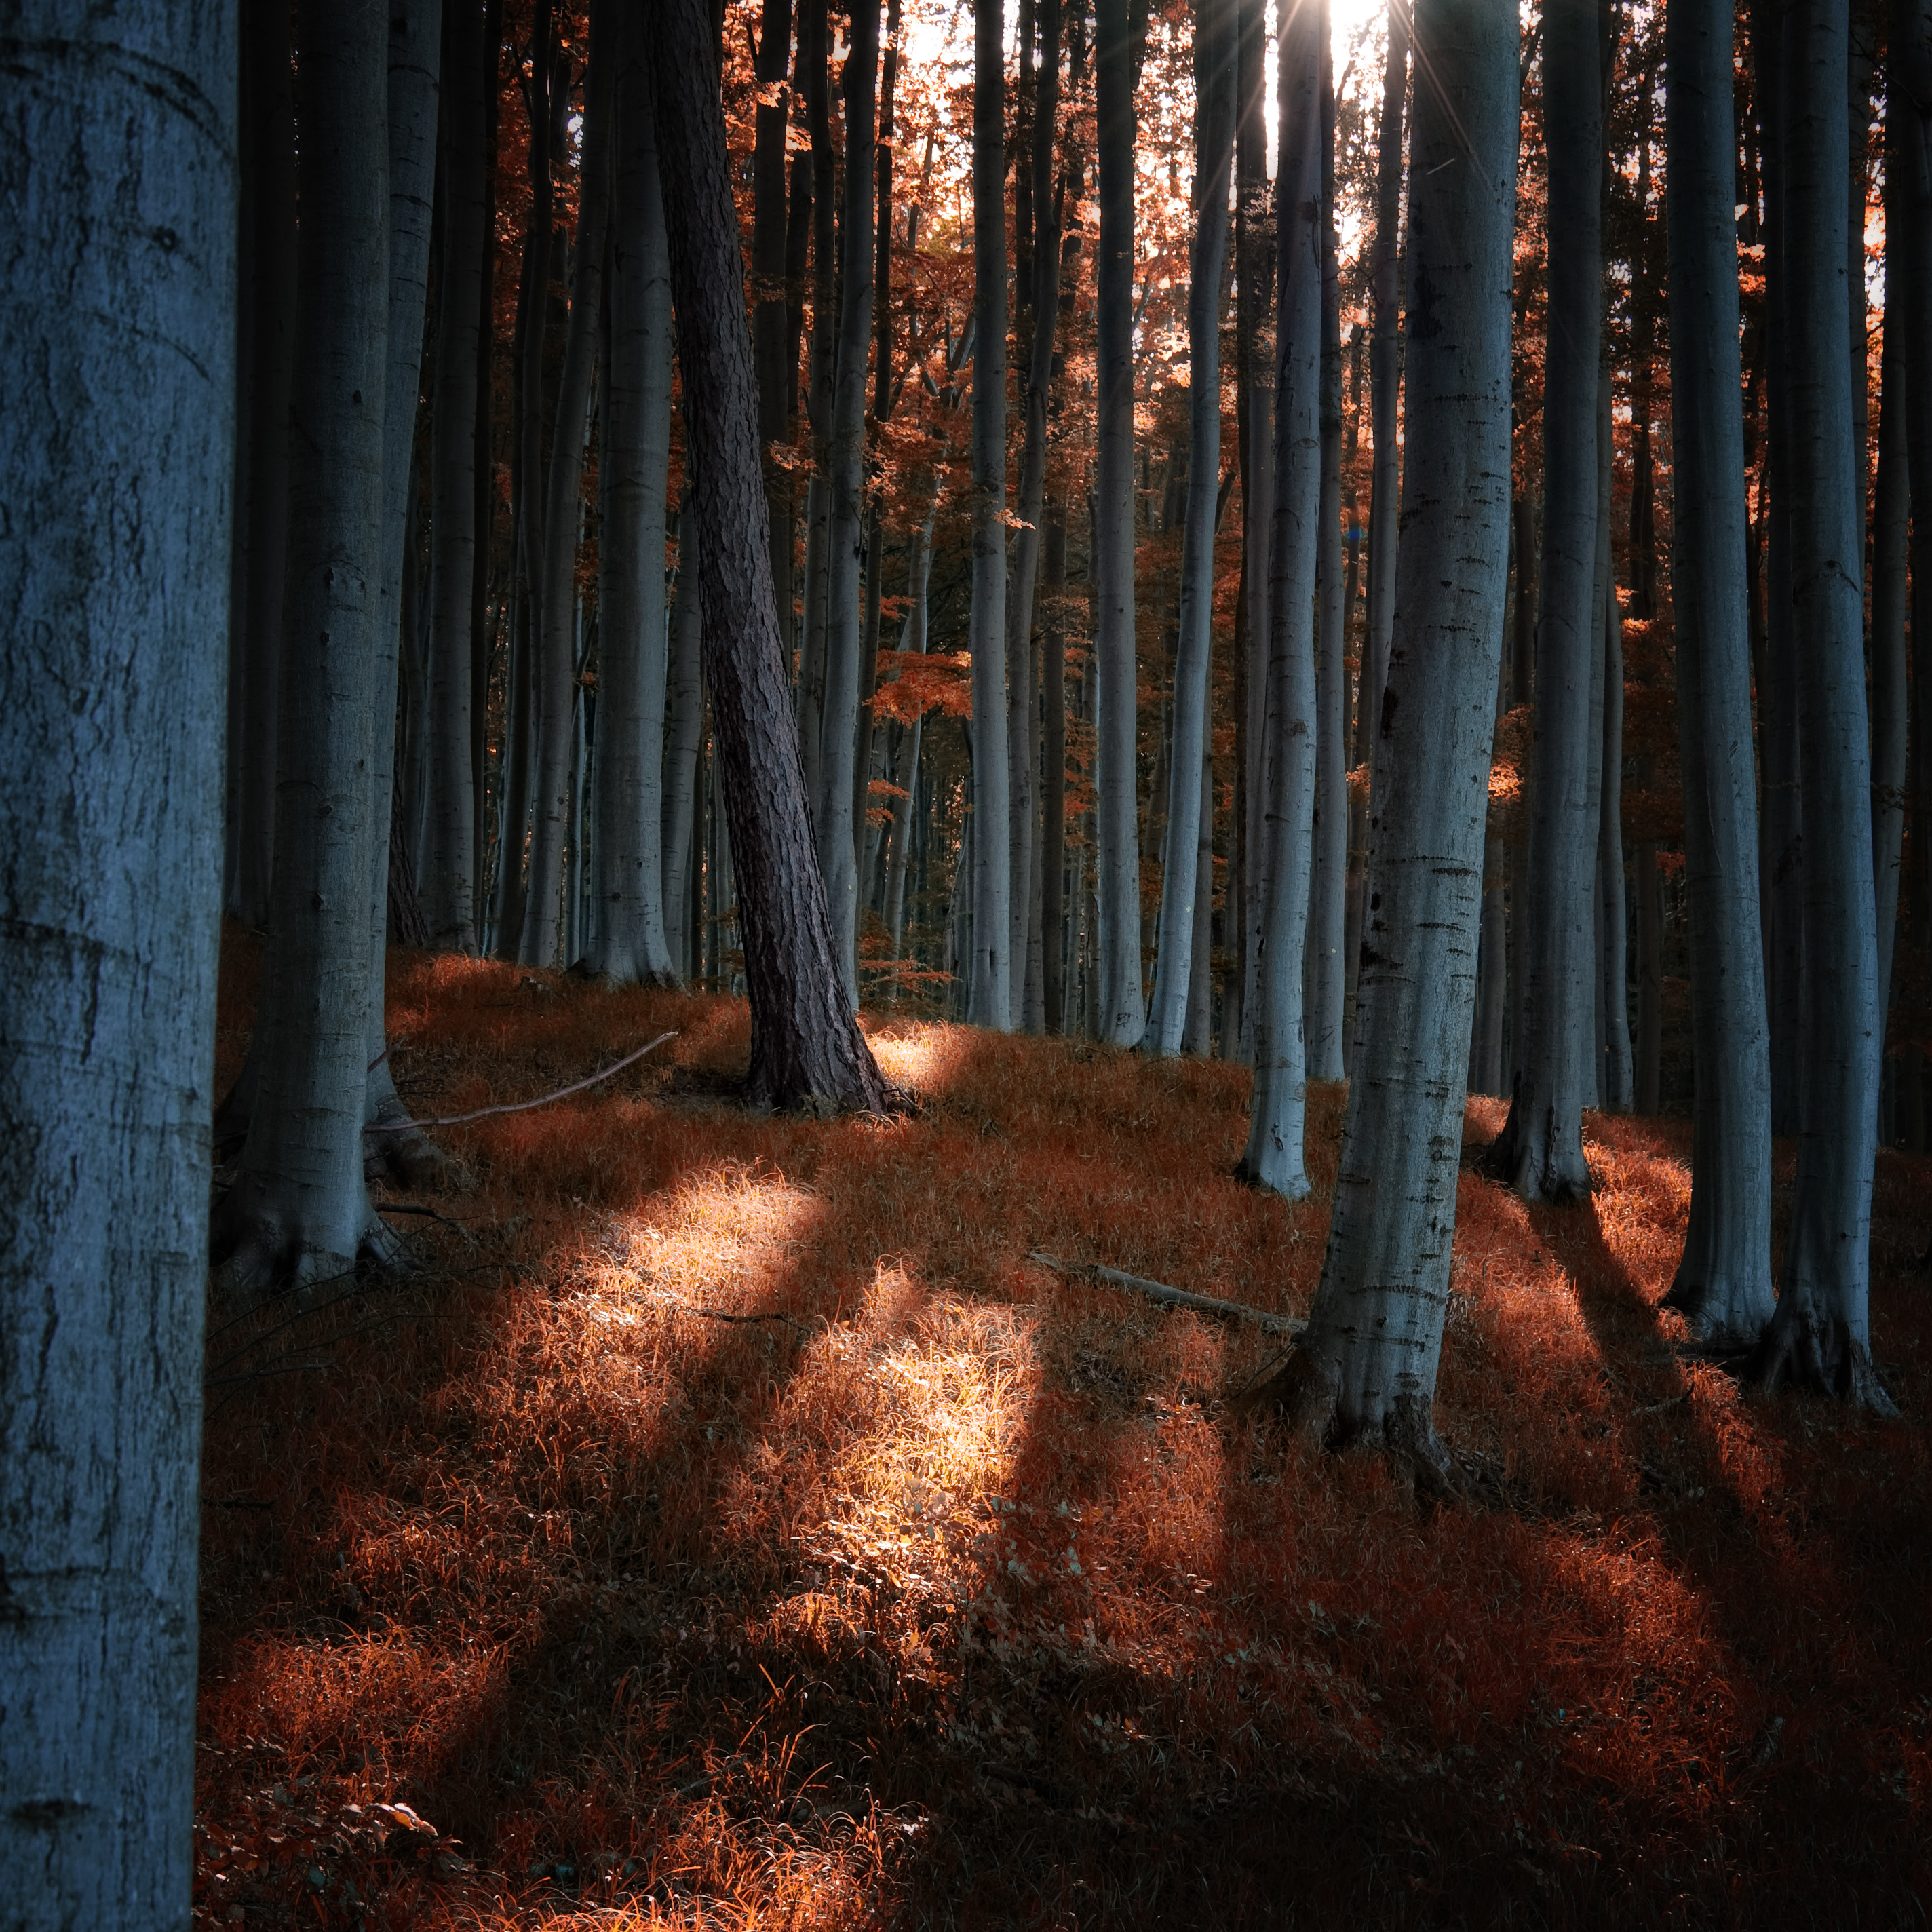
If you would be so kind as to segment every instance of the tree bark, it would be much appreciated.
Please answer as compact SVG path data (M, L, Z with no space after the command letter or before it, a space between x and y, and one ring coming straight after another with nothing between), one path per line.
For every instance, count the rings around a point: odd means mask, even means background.
M668 647L664 568L673 363L671 299L659 160L642 70L646 53L634 18L620 14L614 28L613 199L610 216L608 356L602 385L605 410L599 463L601 511L596 780L597 934L588 956L594 970L620 981L669 985L679 977L667 934L663 801Z
M754 1104L816 1112L848 1108L880 1112L888 1094L841 985L811 832L772 594L742 260L707 0L651 0L644 14L659 151L680 156L680 189L666 204L702 591L705 665L734 863L752 1031L748 1094Z
M1064 926L1070 909L1077 920L1078 898L1069 902L1065 892L1066 851L1065 831L1066 754L1065 639L1061 603L1066 579L1066 526L1064 500L1057 490L1048 501L1042 557L1046 604L1042 628L1042 674L1044 688L1042 906L1044 1028L1049 1036L1066 1032L1068 1013Z
M1544 122L1550 170L1549 319L1544 429L1545 488L1529 851L1525 885L1526 973L1523 1037L1514 1046L1511 1114L1486 1162L1528 1200L1561 1202L1588 1195L1591 1182L1582 1147L1580 1113L1589 1066L1580 1017L1592 1011L1595 948L1593 880L1600 808L1592 784L1593 673L1601 612L1594 597L1598 508L1598 389L1604 290L1600 214L1603 160L1599 32L1595 7L1583 0L1551 0L1544 15Z
M422 890L431 946L468 952L476 949L477 870L472 757L472 654L478 550L486 530L478 518L476 394L484 339L481 293L485 250L494 244L487 223L484 94L496 79L494 60L486 62L482 10L459 2L451 5L446 22L442 140L442 253L439 269L435 391L432 399L430 616L427 697L429 779Z
M974 10L976 56L973 134L976 340L973 383L973 541L971 634L974 825L973 880L974 953L969 968L970 1022L1004 1031L1012 1026L1011 892L1005 666L1006 546L1006 307L1004 183L1004 0L980 0Z
M595 0L591 16L591 46L586 72L578 214L572 268L569 312L549 466L546 476L536 658L537 746L531 830L528 899L519 956L525 964L550 966L560 963L569 813L570 743L577 680L574 648L575 574L583 471L602 306L610 190L609 125L613 75L608 48L612 16L610 0Z
M1677 0L1666 22L1667 208L1670 239L1676 669L1691 946L1694 1096L1692 1204L1685 1249L1667 1300L1700 1340L1727 1347L1749 1346L1772 1315L1770 1074L1757 895L1759 880L1751 732L1743 418L1736 255L1732 10L1726 0Z
M1787 389L1790 423L1788 531L1792 628L1805 642L1797 658L1800 764L1808 861L1804 869L1804 1076L1796 1182L1779 1301L1752 1369L1772 1387L1788 1378L1886 1413L1892 1406L1870 1365L1868 1316L1869 1241L1880 1036L1870 826L1870 770L1863 665L1862 530L1849 453L1852 442L1846 224L1847 26L1844 0L1787 0L1780 23L1780 164L1786 210L1771 268L1786 284L1784 357L1773 370Z
M1133 283L1134 280L1133 68L1130 0L1096 0L1096 64L1100 229L1096 274L1097 367L1095 536L1096 709L1095 764L1097 903L1100 908L1098 1037L1129 1046L1140 1040L1144 1027L1136 781L1137 692L1134 570Z
M1267 676L1264 833L1268 842L1257 948L1262 968L1254 1029L1255 1071L1249 1139L1237 1172L1252 1184L1298 1200L1310 1192L1304 1149L1306 1082L1302 992L1316 778L1314 612L1319 500L1319 416L1321 312L1324 253L1322 202L1323 113L1321 99L1327 8L1304 8L1279 37L1280 159L1275 206L1278 253L1273 505L1269 555L1270 650Z
M812 274L812 326L808 346L806 409L811 432L812 466L806 488L804 614L797 680L796 710L808 800L815 814L822 788L830 502L829 478L831 429L837 374L837 253L835 158L831 134L829 79L830 28L826 0L805 0L799 30L812 184L811 199Z
M200 1420L210 1102L223 832L222 738L236 407L236 9L223 4L128 6L81 18L68 6L32 0L10 8L0 194L9 213L0 358L8 513L0 528L0 598L9 644L0 658L0 790L9 841L0 884L0 1106L7 1122L8 1232L0 1238L0 1840L8 1924L34 1932L83 1926L187 1926L191 1911Z
M1885 314L1877 470L1873 519L1870 659L1873 780L1872 825L1880 1025L1889 1012L1897 934L1909 763L1906 626L1910 485L1906 443L1904 304L1902 290L1896 310L1892 305L1890 268Z
M912 811L920 764L923 718L920 716L904 728L892 780L902 794L894 800L886 862L884 920L891 935L892 958L903 958L904 896L913 823ZM934 520L937 513L937 488L926 516L915 538L910 564L907 611L898 648L901 652L925 653L927 640L928 598Z
M778 456L790 439L796 384L796 352L792 353L787 320L786 245L788 226L786 153L792 99L787 84L792 33L792 0L764 0L754 68L760 94L755 112L753 161L752 320L754 363L758 386L760 446L771 542L771 567L782 636L790 631L792 493L790 469ZM618 139L628 138L620 123Z
M692 919L694 830L698 807L698 772L704 727L704 698L700 660L700 600L696 524L688 494L680 516L678 580L669 646L670 716L664 784L662 858L668 948L674 968L682 977L693 977L700 969L700 938Z
M256 1076L238 1177L216 1209L210 1243L224 1292L240 1297L341 1274L364 1252L387 1258L394 1246L369 1204L362 1156L372 959L370 902L377 818L370 792L383 641L385 407L390 277L387 8L355 0L305 14L299 34L300 193L307 212L298 242L298 335L292 413L289 582L281 690L274 901L251 1058Z
M1600 1104L1612 1112L1630 1112L1634 1095L1627 980L1626 885L1621 813L1624 688L1621 608L1613 580L1605 584L1600 620L1604 631L1602 771L1598 866L1600 942L1599 949L1600 1001L1605 1018L1606 1038Z
M1271 1394L1309 1434L1335 1442L1364 1437L1408 1458L1432 1480L1448 1474L1431 1413L1448 1296L1496 688L1504 597L1510 498L1510 278L1518 116L1516 17L1478 0L1417 0L1417 64L1431 84L1418 88L1411 143L1406 356L1407 446L1394 637L1376 733L1375 818L1360 989L1363 1007L1324 1268L1306 1330Z

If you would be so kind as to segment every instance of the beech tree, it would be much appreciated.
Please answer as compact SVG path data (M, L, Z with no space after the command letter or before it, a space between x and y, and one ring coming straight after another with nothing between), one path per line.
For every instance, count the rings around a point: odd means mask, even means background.
M7 849L0 874L0 1100L8 1124L8 1225L0 1250L0 1847L8 1922L32 1932L81 1926L187 1926L191 1912L201 1378L222 815L220 770L236 397L236 10L223 0L94 14L34 0L10 9L0 136L0 196L8 210L8 272L0 300L5 514L0 517L0 600L10 641L0 662Z
M1431 1416L1449 1287L1497 672L1504 604L1510 493L1510 279L1518 128L1518 33L1514 14L1474 0L1417 0L1414 14L1418 86L1409 146L1410 212L1406 268L1405 377L1408 405L1394 636L1378 722L1358 1036L1328 1250L1310 1322L1286 1368L1262 1392L1305 1432L1331 1442L1366 1438L1412 1460L1422 1476L1440 1481L1450 1468Z

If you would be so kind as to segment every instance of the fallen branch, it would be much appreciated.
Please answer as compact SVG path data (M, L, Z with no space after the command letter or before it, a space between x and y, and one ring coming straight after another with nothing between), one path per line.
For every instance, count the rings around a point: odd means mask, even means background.
M1221 1319L1252 1323L1270 1333L1292 1336L1300 1334L1306 1325L1304 1322L1270 1313L1243 1304L1204 1296L1094 1263L1066 1263L1041 1251L1033 1251L1028 1258L1036 1263L1064 1274L1088 1274L1164 1306L1186 1309Z
M486 1117L525 1111L558 1101L614 1076L666 1041L676 1036L676 1029L662 1034L618 1062L582 1080L538 1098L524 1102L490 1106L459 1116L385 1122L364 1126L364 1135L388 1134L466 1124Z

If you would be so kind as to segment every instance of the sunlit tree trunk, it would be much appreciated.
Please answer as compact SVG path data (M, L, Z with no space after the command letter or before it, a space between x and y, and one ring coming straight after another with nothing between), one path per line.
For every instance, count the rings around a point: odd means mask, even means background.
M545 490L536 656L537 746L529 872L529 896L519 956L525 963L548 966L560 963L569 807L570 745L576 678L574 644L576 563L581 486L602 298L610 178L608 134L613 75L608 44L612 16L611 0L602 0L592 8L591 48L586 78L578 224L572 255L569 315Z
M620 14L613 33L614 151L609 257L608 362L602 385L605 410L598 464L601 504L595 866L598 919L589 962L595 970L620 980L668 984L679 976L664 928L663 788L668 648L664 572L673 362L670 290L658 156L641 66L646 55L634 17Z
M1274 461L1268 569L1270 624L1264 745L1265 856L1258 951L1261 963L1250 1136L1237 1172L1252 1184L1294 1199L1309 1192L1304 1148L1306 1084L1302 999L1316 776L1314 609L1319 502L1320 338L1324 254L1321 91L1327 10L1310 6L1292 16L1279 40L1280 158L1275 203L1278 242Z
M1790 412L1789 526L1792 625L1804 642L1796 664L1804 832L1803 1077L1796 1184L1778 1306L1753 1369L1772 1386L1789 1378L1886 1412L1892 1407L1870 1365L1868 1302L1880 1043L1876 917L1870 844L1870 770L1863 663L1862 527L1852 472L1846 236L1847 24L1844 0L1786 0L1780 24L1781 152L1785 216L1771 269L1786 283L1784 356L1774 371L1786 386Z
M1196 0L1196 147L1188 316L1190 418L1187 486L1156 971L1142 1049L1165 1055L1179 1051L1185 1029L1194 950L1202 774L1212 666L1212 611L1221 417L1220 340L1234 125L1234 0Z
M976 8L973 145L976 336L973 384L973 540L971 631L974 839L972 886L974 941L968 1018L974 1024L1006 1031L1011 1027L1011 889L1005 656L1006 555L1005 545L1006 321L1003 0L982 0Z
M644 13L659 152L680 157L680 191L665 198L692 479L692 514L700 531L705 662L738 904L752 1033L748 1090L753 1103L817 1112L841 1108L880 1109L888 1096L840 981L812 834L772 592L742 266L708 0L650 0Z
M1096 897L1100 910L1098 1037L1126 1046L1141 1038L1145 1022L1140 944L1141 907L1136 766L1137 704L1134 568L1135 562L1132 299L1134 244L1132 64L1130 0L1095 0L1100 230L1096 277L1097 347L1095 536Z
M1591 1057L1583 1051L1594 997L1594 869L1600 809L1589 778L1601 748L1592 730L1600 609L1596 601L1598 386L1604 290L1600 221L1603 162L1599 33L1595 8L1582 0L1550 0L1544 12L1544 130L1549 160L1549 318L1544 415L1544 502L1528 862L1524 884L1526 968L1523 1036L1513 1047L1512 1105L1508 1121L1488 1156L1492 1168L1529 1200L1564 1201L1588 1193L1591 1182L1581 1142L1581 1111Z
M7 274L0 292L0 438L9 506L0 528L0 603L9 642L0 657L0 799L9 844L0 880L0 1109L6 1122L8 1214L0 1240L0 1916L22 1932L188 1925L191 1911L202 1336L223 813L221 766L236 394L236 9L229 4L130 4L85 15L45 0L10 8L0 193L7 214Z

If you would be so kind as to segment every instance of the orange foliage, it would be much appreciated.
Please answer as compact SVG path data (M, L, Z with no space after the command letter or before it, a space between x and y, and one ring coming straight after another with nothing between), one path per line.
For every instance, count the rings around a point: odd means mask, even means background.
M1874 1332L1905 1424L1882 1426L1807 1400L1766 1402L1672 1350L1676 1318L1660 1313L1688 1206L1688 1132L1678 1124L1592 1117L1592 1203L1546 1211L1465 1174L1438 1414L1444 1432L1504 1471L1508 1508L1424 1511L1396 1469L1229 1424L1222 1398L1265 1367L1268 1344L1042 1270L1035 1246L1281 1310L1305 1311L1316 1285L1340 1130L1341 1088L1311 1094L1312 1201L1292 1206L1237 1186L1246 1072L908 1021L869 1024L885 1072L924 1098L914 1119L820 1124L748 1115L730 1096L748 1049L742 1004L586 985L497 964L405 955L391 962L397 1077L419 1112L536 1095L675 1025L664 1055L563 1104L452 1132L475 1185L434 1203L467 1234L417 1218L424 1275L270 1331L247 1322L213 1338L204 1514L200 1920L353 1926L1024 1924L1693 1924L1894 1920L1925 1887L1932 1677L1926 1651L1928 1298L1911 1268L1930 1172L1924 1161L1880 1156ZM231 1072L244 1042L251 961L230 941L221 1051ZM1502 1102L1473 1101L1472 1136L1496 1129Z

